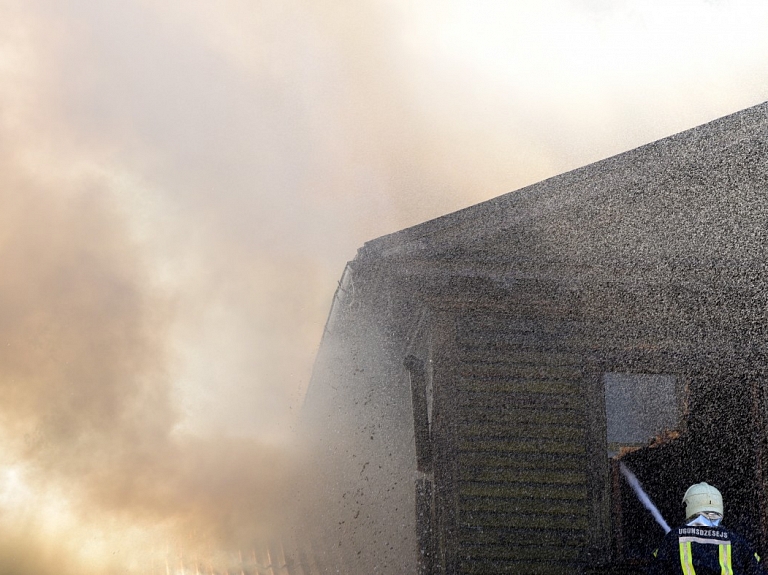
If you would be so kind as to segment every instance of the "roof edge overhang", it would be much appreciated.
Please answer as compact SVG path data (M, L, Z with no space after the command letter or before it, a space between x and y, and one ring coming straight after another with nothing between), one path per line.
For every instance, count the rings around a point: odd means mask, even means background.
M571 202L587 200L579 192L579 185L599 174L605 176L631 166L640 157L645 162L677 155L689 156L711 153L734 144L751 135L766 123L768 116L768 101L678 133L547 179L483 202L366 242L358 251L356 261L399 259L432 253L439 247L443 249L459 239L463 231L474 228L480 220L485 228L510 227L525 219L546 214Z

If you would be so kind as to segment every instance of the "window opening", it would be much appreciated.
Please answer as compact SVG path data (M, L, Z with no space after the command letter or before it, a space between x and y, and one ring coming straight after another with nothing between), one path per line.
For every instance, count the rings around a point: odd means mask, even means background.
M676 429L680 426L681 414L677 376L665 374L607 373L603 376L605 400L607 444L609 457L617 456L625 448L635 448L647 444L654 438Z

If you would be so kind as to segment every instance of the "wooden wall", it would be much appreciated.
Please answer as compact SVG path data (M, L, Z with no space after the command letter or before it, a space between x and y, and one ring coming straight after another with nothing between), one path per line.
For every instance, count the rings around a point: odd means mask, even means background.
M584 563L584 550L590 546L592 513L590 478L589 430L582 356L570 349L563 321L530 321L511 314L466 312L456 318L457 384L455 405L457 474L458 573L497 573L560 574Z

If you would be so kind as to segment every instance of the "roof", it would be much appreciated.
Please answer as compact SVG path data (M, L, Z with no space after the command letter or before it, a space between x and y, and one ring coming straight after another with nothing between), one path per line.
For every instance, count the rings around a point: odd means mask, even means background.
M460 262L501 266L511 263L515 269L535 268L539 271L564 264L573 267L656 270L664 277L676 269L725 265L731 268L751 267L766 260L764 247L768 240L768 106L767 102L450 214L368 242L359 250L356 262L398 263L439 261L460 266Z

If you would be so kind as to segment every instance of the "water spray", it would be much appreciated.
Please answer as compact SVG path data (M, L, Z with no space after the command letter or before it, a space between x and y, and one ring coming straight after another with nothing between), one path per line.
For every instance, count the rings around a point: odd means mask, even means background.
M658 524L662 527L666 534L671 530L667 523L655 505L643 489L639 481L633 473L625 466L623 462L619 462L619 467L621 472L624 476L645 508L649 510Z

